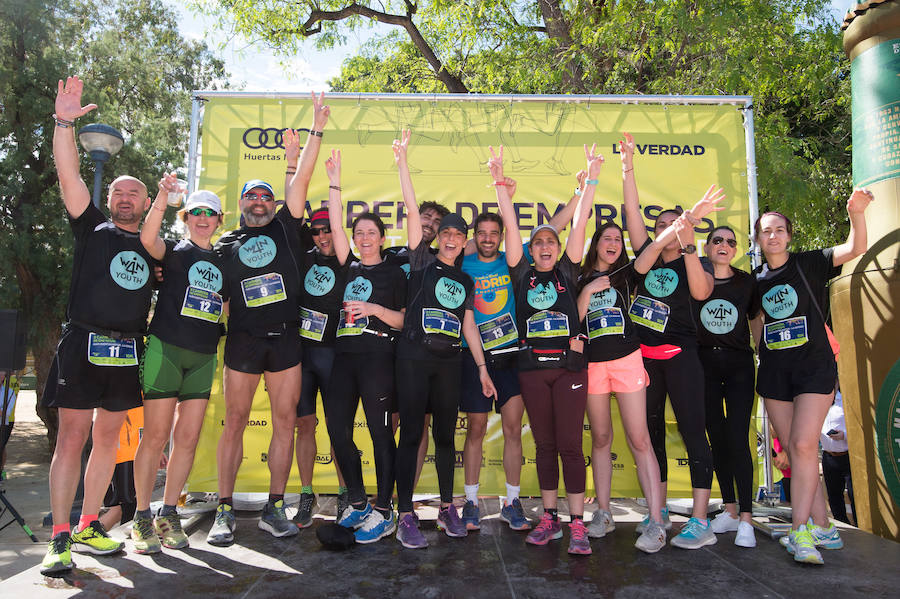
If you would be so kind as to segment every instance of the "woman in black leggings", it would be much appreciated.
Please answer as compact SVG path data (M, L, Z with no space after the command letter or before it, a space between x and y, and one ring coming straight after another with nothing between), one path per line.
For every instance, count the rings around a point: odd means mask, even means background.
M402 324L407 277L399 267L382 259L381 252L385 230L380 218L372 213L366 213L356 218L352 225L353 239L360 257L350 265L336 334L334 367L325 401L327 427L334 452L348 489L350 505L338 515L337 524L356 529L355 536L358 543L372 543L392 533L397 526L391 502L393 492L395 445L390 416L395 391L394 378L394 336ZM353 421L361 398L373 444L377 485L377 497L374 509L368 502L364 485L359 451L353 441ZM336 252L350 247L343 227L340 197L340 153L336 152L326 163L330 184L329 216Z
M712 454L706 437L703 398L697 383L703 380L703 371L698 357L693 302L706 300L713 288L713 276L705 270L696 253L693 228L705 215L714 210L724 194L713 185L690 211L667 210L660 213L654 222L655 239L650 242L640 209L633 165L634 141L628 133L620 144L626 221L631 243L636 252L635 270L641 277L630 311L632 321L637 325L643 357L650 381L647 391L647 420L652 443L659 463L662 497L666 497L667 463L665 440L665 398L669 397L688 456L692 487L693 507L691 519L671 541L671 545L687 549L696 549L717 541L710 529L707 514L713 471ZM665 507L661 518L668 529L671 525ZM640 533L649 523L649 517L637 528Z
M752 509L753 460L749 440L749 427L754 398L755 364L750 342L748 317L754 317L758 308L755 279L748 273L730 265L737 252L737 241L734 231L729 226L718 226L708 234L705 253L714 270L714 288L709 298L698 305L697 326L700 359L703 366L705 384L706 428L712 451L715 471L726 509L711 522L713 533L736 532L735 544L742 547L755 547L756 541L751 523Z

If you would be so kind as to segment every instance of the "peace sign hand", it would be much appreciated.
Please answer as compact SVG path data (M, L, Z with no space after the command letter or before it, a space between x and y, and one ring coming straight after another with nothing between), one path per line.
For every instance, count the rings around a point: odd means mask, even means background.
M411 135L411 130L407 129L402 131L400 140L395 139L392 144L392 148L394 155L395 163L399 166L405 166L407 163L407 156Z
M491 157L488 161L487 165L495 183L504 183L503 164L503 147L502 144L499 148L499 154L495 152L493 146L489 146Z
M324 104L324 92L321 92L317 99L315 92L311 92L314 110L314 128L318 131L322 131L327 123L330 113L330 106Z
M601 154L596 153L596 142L589 148L585 143L584 148L585 154L587 161L587 165L588 177L591 179L596 179L600 172L602 166L605 160Z

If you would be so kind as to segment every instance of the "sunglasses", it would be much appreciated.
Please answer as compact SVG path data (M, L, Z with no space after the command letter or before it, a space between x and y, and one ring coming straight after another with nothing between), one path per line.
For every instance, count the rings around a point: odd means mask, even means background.
M728 239L718 236L713 237L711 241L712 245L720 245L723 243L727 243L730 248L736 248L737 244L736 240L730 238Z
M188 214L194 216L200 216L213 217L218 215L218 212L211 208L194 208L190 210L189 209Z
M241 198L247 201L252 201L256 200L266 202L274 202L274 196L270 194L265 194L247 193Z
M317 237L321 234L326 234L331 233L331 229L329 225L325 227L315 227L310 229L310 233L313 237Z

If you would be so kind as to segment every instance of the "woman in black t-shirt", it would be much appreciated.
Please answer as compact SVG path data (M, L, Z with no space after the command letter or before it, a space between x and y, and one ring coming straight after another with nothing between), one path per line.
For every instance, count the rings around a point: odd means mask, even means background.
M768 212L759 217L754 226L755 237L764 255L765 263L754 270L761 304L760 316L753 324L759 343L760 360L757 379L757 392L764 400L767 413L782 444L787 450L791 465L792 530L782 541L796 561L819 564L823 563L816 546L835 549L843 545L836 528L828 522L826 506L818 471L818 443L822 425L833 398L837 371L834 355L827 336L823 305L828 280L838 274L842 265L865 252L867 248L865 210L874 197L865 189L855 189L847 202L850 230L847 242L832 248L796 253L788 251L792 233L791 221L777 212ZM806 524L811 516L814 523Z
M699 355L703 367L705 384L706 428L713 455L714 467L726 509L711 522L713 533L736 532L735 545L754 548L756 543L752 525L753 461L749 440L749 428L754 399L755 366L751 347L748 318L755 317L758 303L755 298L756 286L752 275L730 265L738 250L735 232L728 226L718 226L708 234L705 252L714 270L714 286L711 296L697 305ZM735 501L735 485L737 489L739 503Z
M182 530L175 506L191 469L217 363L216 351L221 332L220 322L227 309L227 287L220 258L212 249L211 238L223 220L220 199L210 191L200 190L191 194L179 214L187 229L187 238L179 242L160 239L159 234L169 194L176 184L175 175L167 175L159 182L159 191L141 229L141 242L153 258L162 262L163 282L159 291L146 349L142 358L140 372L144 395L144 428L134 461L136 508L132 535L137 553L152 553L160 551L159 535L167 548L186 548L189 540ZM162 451L172 432L173 418L176 425L168 463L163 507L154 523L148 507Z

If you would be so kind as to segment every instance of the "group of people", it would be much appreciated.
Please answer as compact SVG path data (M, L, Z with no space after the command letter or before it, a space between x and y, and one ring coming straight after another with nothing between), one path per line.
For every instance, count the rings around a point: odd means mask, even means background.
M591 554L590 537L602 537L616 528L610 510L610 400L614 393L650 512L638 528L637 549L653 554L665 546L670 522L666 508L665 397L670 398L688 454L694 501L693 515L670 544L690 550L716 542L715 532L735 531L738 546L756 545L749 522L752 470L748 433L754 378L751 324L760 358L757 386L794 468L794 522L786 547L798 561L822 563L816 546L839 547L840 537L828 520L815 466L817 435L828 409L836 369L819 308L829 276L866 249L864 211L872 196L858 189L847 202L852 231L846 244L817 252L790 253L791 221L777 213L766 213L756 222L756 236L767 262L751 275L731 266L738 245L734 231L722 225L708 233L705 261L697 255L694 226L717 209L725 194L713 185L690 210L665 210L645 227L635 182L634 141L626 132L620 150L627 230L637 258L627 258L623 230L612 222L599 225L583 257L586 230L604 158L587 146L575 194L550 223L537 226L523 245L512 199L517 183L504 174L502 147L488 161L500 212L479 214L472 225L431 202L418 206L407 158L411 135L407 130L392 145L407 215L407 246L398 252L384 252L385 226L377 214L367 212L352 220L352 247L344 229L340 150L324 160L329 187L327 204L303 221L308 191L331 110L320 95L312 100L313 123L301 151L298 133L285 130L286 171L284 205L276 210L276 192L268 182L251 179L240 192L241 227L211 242L223 218L221 200L209 190L192 192L179 213L187 232L184 240L164 240L159 235L175 175L164 175L153 202L140 180L120 175L108 188L109 220L94 204L80 175L73 121L97 106L81 106L83 83L75 76L58 85L53 146L63 199L75 237L73 275L66 323L42 401L59 409L59 434L50 472L53 533L41 571L51 574L72 568L70 548L104 555L122 550L97 517L115 462L117 439L127 410L144 403L144 430L134 461L136 501L132 538L138 554L188 546L175 505L188 476L216 369L216 348L227 319L223 382L226 415L217 450L219 504L207 540L217 546L235 541L233 496L252 399L263 376L271 409L270 490L258 527L277 537L291 536L312 522L315 400L320 392L341 487L336 524L352 529L358 543L372 543L393 534L408 549L428 546L412 504L429 418L440 494L437 526L452 538L479 528L478 479L486 420L491 409L501 413L506 491L500 516L514 530L529 530L525 542L541 546L564 536L557 505L561 462L569 515L569 553ZM535 525L526 518L519 498L522 416L528 411L544 513ZM372 504L365 488L352 422L361 399L374 449L376 493ZM460 409L470 415L465 448L465 505L454 506L454 431ZM581 441L585 412L591 424L594 483L599 507L588 525L584 520L586 470ZM84 476L83 511L76 530L70 530L68 514L78 482L80 454L89 433L94 441ZM298 514L288 520L283 499L296 445L302 489ZM153 515L149 505L157 464L172 433L163 507ZM717 474L727 509L712 521L706 519L713 471ZM152 319L145 332L153 288L159 288ZM564 250L559 233L572 222Z

